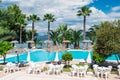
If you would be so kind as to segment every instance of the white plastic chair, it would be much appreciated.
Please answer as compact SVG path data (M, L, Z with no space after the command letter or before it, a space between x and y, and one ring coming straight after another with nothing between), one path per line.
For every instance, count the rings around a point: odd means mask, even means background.
M33 71L34 70L30 67L28 67L26 71L27 71L27 73L31 74Z
M109 70L105 70L103 74L104 75L106 80L107 80L108 76L109 78L110 71Z
M84 76L86 76L87 72L89 66L87 65L84 66L85 68Z
M48 74L52 74L53 72L53 68L51 67L49 67L47 73Z
M108 68L107 66L103 73L103 75L104 75L106 80L107 80L111 72L112 68L112 66L108 66Z
M41 73L42 69L41 71L41 67L37 67L36 69L35 67L34 73L37 73L35 74L40 73Z
M56 65L55 71L56 75L60 74L61 72L61 66L60 65Z
M7 66L6 65L3 69L3 70L5 73L9 73L9 67Z
M16 71L15 68L16 68L16 64L12 63L8 66L10 67L9 71L11 72L15 72Z
M118 70L118 74L120 77L120 67Z
M120 65L116 66L119 68L117 69L120 69Z
M52 64L49 64L48 67L47 74L52 74L54 71L54 67L56 67Z
M61 72L63 72L63 70L64 64L61 64L60 67Z
M81 77L86 75L87 67L88 66L80 66L79 71L80 78Z
M100 73L101 75L100 69L99 71L97 67L93 68L94 70L95 76L98 77L99 77Z
M75 68L70 68L71 70L71 75L72 77L76 75L74 74L77 74L78 69L74 67Z
M99 65L95 64L94 63L93 68L97 68L98 66Z

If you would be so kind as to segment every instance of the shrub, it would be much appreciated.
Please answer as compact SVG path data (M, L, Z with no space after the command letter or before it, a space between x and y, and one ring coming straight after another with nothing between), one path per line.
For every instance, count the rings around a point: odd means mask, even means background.
M72 54L69 52L64 52L66 53L62 55L62 59L65 60L66 65L69 65L69 63L73 58ZM68 63L67 64L67 62L68 62Z
M93 52L93 61L94 59L95 63L98 63L96 64L104 62L106 57L104 56L106 55L98 53L94 51Z

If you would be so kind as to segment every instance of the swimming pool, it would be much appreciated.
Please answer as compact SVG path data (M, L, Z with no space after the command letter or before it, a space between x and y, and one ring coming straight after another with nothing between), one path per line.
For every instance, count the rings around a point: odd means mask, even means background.
M30 60L34 62L40 62L47 61L51 61L55 60L56 53L54 52L48 52L44 50L40 49L42 50L32 50L28 51L30 52ZM84 50L68 50L68 53L69 51L72 55L74 60L75 59L85 59L86 61L89 51L92 56L92 51ZM19 55L19 61L27 61L27 59L28 53L23 54ZM10 57L6 59L6 62L17 62L17 56L12 56L14 57ZM58 55L58 59L61 60L62 59L62 55L66 52L59 52ZM0 61L2 61L1 59Z

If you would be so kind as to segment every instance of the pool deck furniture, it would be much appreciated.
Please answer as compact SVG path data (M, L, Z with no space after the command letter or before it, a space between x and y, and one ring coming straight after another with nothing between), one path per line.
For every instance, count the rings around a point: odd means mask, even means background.
M98 78L93 75L86 75L86 77L73 77L75 76L72 77L70 73L71 72L63 72L62 74L58 75L52 74L54 75L48 75L44 72L43 72L40 74L27 74L25 70L25 69L20 70L22 71L18 71L11 74L12 73L5 74L4 72L0 72L0 80L20 80L24 79L29 80L106 80L103 78ZM118 75L114 74L113 74L107 79L110 80L120 80L120 77Z
M86 75L82 77L79 75L79 77L78 77L76 72L76 77L75 75L73 76L72 77L70 72L64 72L61 74L62 73L58 74L57 75L54 71L52 75L48 75L47 76L46 71L40 72L42 73L37 74L39 73L35 74L37 73L30 74L26 73L26 70L30 67L28 66L25 67L21 67L21 70L20 71L16 71L12 73L4 73L4 71L1 71L0 74L0 80L20 80L24 79L33 80L106 80L104 79L113 80L120 80L120 77L116 74L112 74L107 78L95 77L95 75L89 72L89 74L87 71L87 75ZM47 70L47 68L49 64L38 63L36 64L40 65L44 64L42 65L46 66L46 69L44 70Z
M118 74L120 77L120 65L117 66L118 70Z
M8 63L4 66L3 71L6 73L11 73L17 71L21 70L20 69L15 63L8 62L10 63Z
M107 80L108 79L110 74L111 74L112 66L105 67L103 66L93 65L93 67L95 75L96 76L99 78L105 78Z
M71 72L71 76L75 76L76 74L79 78L79 76L82 77L84 76L85 77L87 72L88 66L89 65L80 66L72 65Z
M29 64L29 65L27 69L26 70L27 73L32 74L30 73L36 74L41 73L43 71L44 65L45 64L39 64L32 62L30 63Z
M59 74L60 76L61 72L64 72L62 70L64 66L64 64L57 65L49 64L48 65L48 69L46 73L49 74L54 74L58 75Z

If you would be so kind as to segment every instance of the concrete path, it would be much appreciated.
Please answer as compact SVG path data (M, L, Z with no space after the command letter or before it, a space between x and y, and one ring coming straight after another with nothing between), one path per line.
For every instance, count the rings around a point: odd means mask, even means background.
M24 71L18 71L20 72L10 73L5 76L0 78L0 80L99 80L95 77L91 76L81 77L83 78L79 77L72 77L67 73L63 73L59 75L48 75L43 72L44 73L38 74L28 74Z

